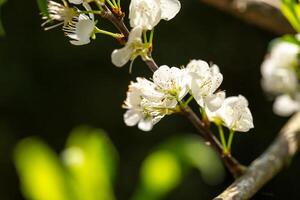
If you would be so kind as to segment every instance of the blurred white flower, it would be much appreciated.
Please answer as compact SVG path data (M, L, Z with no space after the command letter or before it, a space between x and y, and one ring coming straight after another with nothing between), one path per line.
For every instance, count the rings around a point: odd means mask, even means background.
M66 35L67 36L73 40L69 41L74 45L84 45L90 43L90 39L93 34L95 28L95 24L94 20L89 18L88 16L84 14L80 14L76 20L73 20L73 23L66 26L63 29Z
M188 92L188 86L187 81L186 72L184 69L180 69L175 67L171 67L171 68L166 65L163 65L156 70L153 75L153 81L158 87L161 91L172 96L176 99L181 101Z
M263 78L262 81L262 86L264 90L270 93L275 94L289 93L293 92L297 89L298 85L298 80L296 72L290 67L280 67L270 58L263 62L262 67L261 69Z
M120 67L124 66L128 61L133 60L138 56L140 55L144 59L147 55L147 49L143 43L141 38L142 34L142 28L140 27L135 27L130 32L128 40L126 44L123 48L114 50L112 53L111 58L112 62L115 66Z
M295 44L289 42L281 41L274 44L270 53L270 57L278 67L286 67L288 68L293 67L298 65L298 60L299 48L300 47Z
M286 117L287 116L289 116L295 112L300 111L300 94L297 94L298 98L293 98L289 95L285 94L286 95L277 96L273 105L273 110L275 114Z
M274 94L278 94L294 92L297 88L298 84L298 80L297 75L295 69L298 65L298 57L300 50L298 46L294 44L285 41L281 41L276 43L272 48L270 53L266 59L262 64L261 68L262 78L262 86L264 90L270 93Z
M186 70L189 75L189 86L196 101L202 107L208 107L212 111L214 111L220 107L225 97L224 93L215 93L221 84L223 80L223 75L221 74L217 65L209 66L207 62L200 60L193 60L187 65Z
M270 53L263 63L261 68L262 78L262 86L265 91L269 93L274 95L278 95L275 100L273 107L274 113L281 116L288 116L295 112L300 110L299 85L299 60L300 50L299 46L293 43L282 41L278 41L272 48ZM296 35L296 39L298 39Z
M131 0L130 6L129 9L129 15L130 23L131 27L135 27L140 26L144 30L150 30L158 24L161 19L168 20L169 20L175 17L179 11L181 7L180 1L176 0Z
M214 112L210 112L210 111L206 109L206 113L210 121L219 121L221 120L225 126L232 130L240 132L246 132L250 129L254 127L252 115L250 110L248 107L248 102L247 100L244 96L240 95L239 96L229 97L225 99L222 105L219 109Z

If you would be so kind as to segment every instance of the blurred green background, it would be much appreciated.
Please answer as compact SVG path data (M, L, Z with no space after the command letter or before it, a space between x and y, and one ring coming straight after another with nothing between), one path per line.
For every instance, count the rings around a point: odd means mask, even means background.
M135 62L132 74L128 74L128 66L121 69L114 67L110 61L110 52L120 46L110 38L101 35L89 45L78 47L70 45L68 40L59 29L44 32L40 25L42 21L35 1L9 0L2 8L1 13L6 36L0 39L0 200L21 200L20 183L13 162L13 151L19 141L30 136L36 136L46 143L58 154L64 149L71 131L75 127L86 125L105 130L116 149L119 158L113 187L116 199L130 199L139 186L140 169L145 158L160 144L175 135L182 136L195 131L189 122L181 116L166 117L149 133L145 133L135 128L126 127L123 121L122 103L125 98L129 81L138 76L150 77L151 73L141 61ZM260 86L260 65L267 50L268 42L276 36L257 28L195 0L182 1L182 10L176 18L169 22L161 22L156 29L154 44L154 58L161 64L178 66L187 64L190 59L197 58L216 63L220 68L224 76L224 81L221 87L230 95L242 94L248 98L254 119L255 129L250 132L235 137L233 147L234 155L243 163L248 164L266 149L275 136L277 132L287 119L277 117L272 114L272 102L267 100ZM227 174L224 181L216 185L207 184L195 168L185 175L179 185L163 199L182 200L211 199L232 182L232 178ZM300 199L297 182L300 175L300 159L298 155L287 170L283 171L256 195L255 199ZM104 28L114 30L106 21L101 22Z

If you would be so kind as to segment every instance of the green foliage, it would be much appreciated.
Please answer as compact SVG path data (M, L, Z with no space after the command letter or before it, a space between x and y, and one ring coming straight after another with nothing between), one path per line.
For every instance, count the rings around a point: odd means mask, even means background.
M41 15L48 16L48 7L47 9L48 4L48 0L37 0L37 3L41 13L43 14Z
M174 137L156 148L144 161L141 168L141 178L140 185L132 199L135 200L157 200L161 199L174 189L179 186L183 178L191 169L195 168L199 170L204 181L209 184L216 184L222 181L224 177L224 169L220 160L213 150L204 143L200 137L189 135L188 136Z
M49 147L39 140L34 138L26 139L19 143L16 149L15 154L15 162L20 178L22 185L22 190L25 197L29 199L36 200L62 200L71 199L69 190L67 182L67 177L64 171L64 169L58 158L55 154Z
M300 5L298 1L296 0L282 0L281 7L282 12L297 32L300 32Z
M34 138L22 140L17 146L15 153L15 163L21 182L23 194L27 199L34 200L97 200L101 199L106 200L113 200L114 196L112 190L112 184L115 172L117 161L117 154L112 144L105 135L103 131L86 127L81 127L72 132L68 140L66 149L62 152L61 161L58 157L49 147L39 140Z
M113 183L115 179L118 159L117 153L113 145L102 130L95 129L88 127L80 127L73 130L67 140L66 145L60 157L45 144L41 140L34 138L25 139L18 144L15 150L15 164L19 175L24 196L29 200L114 200L113 187ZM174 189L179 186L185 176L191 169L195 168L199 170L205 182L209 184L216 184L223 180L224 173L224 169L219 159L213 150L205 144L199 137L188 135L170 139L160 145L146 158L142 164L140 174L140 184L132 199L137 200L157 200L161 199Z

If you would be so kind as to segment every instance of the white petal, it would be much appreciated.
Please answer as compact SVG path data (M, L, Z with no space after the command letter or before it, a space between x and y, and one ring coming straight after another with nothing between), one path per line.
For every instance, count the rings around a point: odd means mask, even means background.
M85 45L90 43L90 39L89 38L85 40L71 40L70 43L77 46Z
M162 65L164 66L160 66L159 69L156 70L153 75L153 82L161 87L165 89L167 89L168 85L168 82L171 78L171 69L166 65Z
M220 108L221 107L223 102L224 102L225 96L225 92L221 91L222 92L219 92L210 96L205 98L205 105L207 106L209 110L213 112Z
M142 32L142 28L140 27L136 27L132 29L129 35L128 41L127 44L129 44L137 40L140 40L141 41Z
M212 80L211 92L215 92L220 86L223 80L223 75L221 74L219 69L217 65L213 65L210 69L211 70Z
M78 37L79 38L83 40L87 40L85 39L90 38L92 33L94 29L95 24L94 21L93 21L89 19L85 20L79 20L77 24L76 25L76 33Z
M141 115L140 113L133 110L129 110L124 114L123 118L124 116L124 121L127 126L135 126L141 119Z
M78 5L83 3L83 0L69 0L70 3Z
M152 121L151 118L146 118L148 119L143 119L139 122L138 127L140 130L147 131L151 131L153 127Z
M181 8L181 5L179 1L177 0L161 0L161 9L162 11L161 18L165 20L169 20L173 18L177 15Z
M145 29L149 30L153 29L153 27L157 25L161 18L161 15L160 0L132 0L130 4L129 11L129 15L130 23L131 27L135 27L139 26L143 28L141 29L147 30Z
M288 95L282 95L278 97L277 97L273 105L273 110L275 114L282 116L289 116L295 112L299 110L300 110L300 103L294 100Z
M112 62L115 66L120 67L124 66L130 59L131 57L132 52L131 48L130 48L126 46L125 47L113 51L111 56Z
M252 128L254 128L253 122L253 118L251 113L249 109L247 108L245 108L241 114L240 119L238 120L233 128L233 130L240 132L247 132Z

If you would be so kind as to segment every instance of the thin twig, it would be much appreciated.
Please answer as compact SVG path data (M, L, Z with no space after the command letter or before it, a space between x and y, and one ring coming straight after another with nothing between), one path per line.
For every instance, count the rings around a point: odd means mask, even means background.
M276 175L286 166L288 165L295 154L299 150L300 136L300 112L293 116L283 128L280 132L278 136L275 140L266 151L262 155L252 162L245 174L238 179L221 194L213 200L240 200L249 199L255 194L269 181Z

